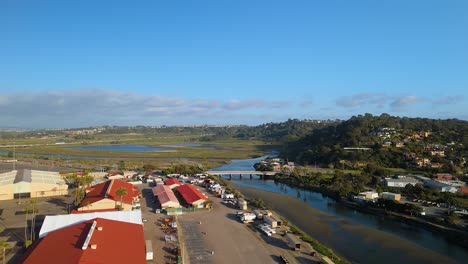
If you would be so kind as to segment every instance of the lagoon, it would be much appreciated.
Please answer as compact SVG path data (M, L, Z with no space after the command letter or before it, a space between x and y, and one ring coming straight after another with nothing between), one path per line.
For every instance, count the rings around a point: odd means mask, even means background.
M70 147L68 148L79 150L84 150L103 151L107 151L128 152L156 152L171 151L171 149L166 148L156 147L141 145L94 145L92 146L78 146Z

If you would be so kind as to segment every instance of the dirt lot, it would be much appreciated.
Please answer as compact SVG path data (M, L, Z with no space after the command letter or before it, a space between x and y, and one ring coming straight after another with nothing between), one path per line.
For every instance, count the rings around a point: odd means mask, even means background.
M237 210L229 207L221 203L221 199L210 195L210 198L213 202L213 208L211 211L191 213L179 216L179 222L182 229L185 252L184 261L191 264L206 263L282 263L279 255L284 255L292 263L314 263L314 259L306 252L311 252L310 247L305 249L301 252L295 252L289 249L282 236L278 234L268 237L260 233L250 224L242 224L235 215Z
M153 261L148 261L148 263L155 263L159 264L166 263L176 263L176 255L171 252L179 243L173 241L169 242L165 242L165 235L171 233L167 232L165 234L164 230L169 230L161 228L161 220L167 217L166 215L162 214L156 214L155 211L156 207L153 201L153 196L151 188L148 184L141 184L136 186L138 186L142 193L143 198L141 202L141 206L142 216L144 220L143 224L145 240L151 240L153 248Z

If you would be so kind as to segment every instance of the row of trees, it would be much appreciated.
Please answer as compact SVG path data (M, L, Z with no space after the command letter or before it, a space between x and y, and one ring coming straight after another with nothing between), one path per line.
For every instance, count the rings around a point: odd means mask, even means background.
M177 165L173 165L173 166L162 170L163 173L167 175L168 174L185 174L190 175L202 173L204 172L203 168L199 167L201 166L182 164L178 164Z

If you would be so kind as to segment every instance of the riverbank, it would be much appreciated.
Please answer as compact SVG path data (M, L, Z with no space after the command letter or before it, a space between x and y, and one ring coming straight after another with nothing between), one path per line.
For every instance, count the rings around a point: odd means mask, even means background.
M234 185L230 185L242 193L247 197L263 199L270 208L292 222L306 233L334 251L337 254L352 263L393 263L397 262L406 263L459 263L451 258L430 250L400 237L386 232L365 226L356 224L349 221L323 212L308 205L302 201L291 196ZM361 248L355 248L358 244Z
M392 212L385 211L381 209L369 207L364 207L350 201L342 200L340 203L348 207L362 212L384 217L395 221L399 221L411 225L419 226L427 229L432 232L436 232L441 235L443 235L446 239L467 249L468 249L468 232L461 230L452 228L448 226L442 225L437 224L423 219L400 214Z
M451 242L467 249L468 249L468 232L460 229L461 228L455 228L443 222L437 223L421 218L411 216L389 211L382 210L382 209L364 206L358 204L347 200L342 199L326 189L318 186L310 186L307 188L291 185L290 183L281 181L276 179L277 181L288 185L294 187L302 188L308 190L323 194L333 199L338 203L352 209L365 213L374 215L395 221L403 222L407 224L422 227L432 232L436 232L444 237Z

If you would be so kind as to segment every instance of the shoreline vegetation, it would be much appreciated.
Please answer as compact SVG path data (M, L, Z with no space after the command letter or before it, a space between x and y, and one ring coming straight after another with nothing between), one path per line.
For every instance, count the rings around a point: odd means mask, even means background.
M290 221L290 220L272 208L268 208L268 210L272 211L282 219L285 224L289 227L291 232L299 237L303 241L311 245L314 249L318 253L331 259L334 263L339 264L345 264L350 262L339 256L330 248L322 244L317 240L312 237ZM235 186L221 177L213 175L210 175L211 178L223 185L226 186L226 190L230 192L235 194L236 197L244 197L244 192L241 190L246 187ZM250 195L245 195L251 200L257 199L259 197L253 197Z
M51 167L60 167L79 170L91 168L117 168L118 161L124 161L126 169L143 169L144 164L150 164L161 169L171 167L177 164L186 163L199 166L206 169L221 166L228 163L234 159L248 159L262 156L265 151L271 150L273 146L260 141L251 140L227 139L214 142L205 142L196 137L179 136L175 137L144 140L140 138L125 139L125 137L120 140L112 138L112 142L108 137L105 142L87 141L64 145L51 143L38 139L26 142L39 145L24 147L18 147L25 142L16 141L15 145L10 141L0 140L0 152L0 159L13 159L13 150L17 153L14 155L18 161L25 161L34 164L40 164ZM172 151L154 151L140 152L122 151L88 150L73 149L72 146L111 146L114 145L142 145L150 147L158 147L167 148ZM188 146L168 146L172 144L188 144ZM189 143L196 143L201 145L193 147ZM25 156L21 153L30 153ZM61 154L65 157L57 157Z
M468 249L468 232L452 226L446 223L440 221L436 223L436 219L430 219L428 220L381 209L379 208L367 207L336 196L336 194L329 190L320 186L300 186L284 180L280 178L273 179L277 182L283 183L291 187L312 191L326 195L342 205L364 213L380 216L413 225L419 226L427 229L432 232L436 232L444 236L447 240L464 248Z

